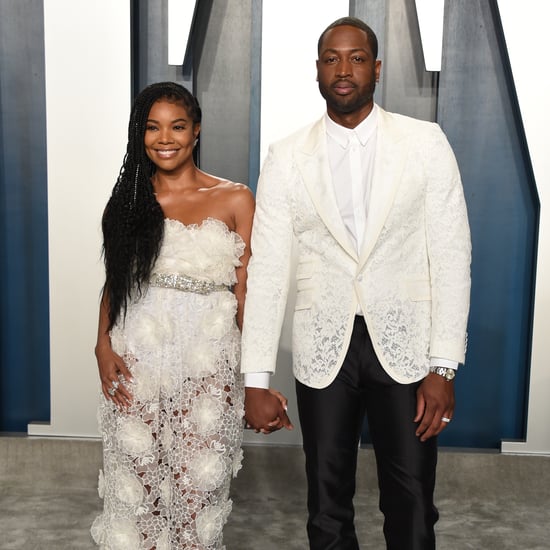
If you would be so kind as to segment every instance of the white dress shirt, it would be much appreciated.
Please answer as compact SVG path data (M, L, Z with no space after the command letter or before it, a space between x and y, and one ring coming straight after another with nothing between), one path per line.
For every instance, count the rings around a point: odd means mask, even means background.
M325 121L327 133L327 144L328 156L337 203L341 217L358 254L360 253L365 231L372 180L376 144L377 122L377 108L375 105L370 114L355 128L349 129L337 124L325 113Z

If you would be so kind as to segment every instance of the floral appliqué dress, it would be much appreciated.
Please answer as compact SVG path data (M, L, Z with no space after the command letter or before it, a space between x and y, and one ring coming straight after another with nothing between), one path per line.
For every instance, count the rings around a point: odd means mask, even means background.
M102 396L98 416L103 442L104 462L99 481L99 494L104 500L104 510L91 527L92 537L102 550L131 550L222 549L222 529L231 510L229 495L230 478L241 468L242 450L243 391L239 373L240 335L235 319L237 302L229 287L236 282L235 268L239 265L246 244L220 220L209 218L199 225L185 225L175 220L166 220L162 247L149 285L144 294L129 305L125 321L121 321L111 330L111 344L115 352L122 355L135 380L128 386L135 399L129 409L121 412Z

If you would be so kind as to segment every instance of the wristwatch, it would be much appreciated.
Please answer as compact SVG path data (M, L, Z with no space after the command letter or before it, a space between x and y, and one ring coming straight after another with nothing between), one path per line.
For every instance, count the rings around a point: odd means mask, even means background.
M447 381L451 381L455 378L456 372L456 370L451 368L432 366L429 370L430 373L434 373L443 377Z

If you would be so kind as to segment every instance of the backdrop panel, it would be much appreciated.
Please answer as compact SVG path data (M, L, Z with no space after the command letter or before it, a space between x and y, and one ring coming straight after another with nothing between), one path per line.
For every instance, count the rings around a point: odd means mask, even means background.
M47 425L29 424L29 434L40 435L97 436L96 411L99 393L99 380L93 352L96 339L98 308L103 276L100 227L101 215L120 168L125 149L131 90L130 73L130 2L58 0L54 2L44 2L45 32L47 138L48 142L48 193L51 372L51 421Z
M46 124L44 90L44 49L43 12L41 3L31 0L2 0L0 6L0 268L2 275L0 289L0 431L24 432L30 420L48 421L50 416L49 375L47 183L46 152Z
M463 179L472 233L473 254L472 267L472 293L466 366L460 369L456 382L457 407L452 426L441 438L441 444L475 447L499 447L502 438L522 438L525 432L526 387L530 352L535 250L538 209L538 202L509 66L498 15L493 2L465 0L454 0L446 4L443 66L441 72L438 103L438 119L456 153Z

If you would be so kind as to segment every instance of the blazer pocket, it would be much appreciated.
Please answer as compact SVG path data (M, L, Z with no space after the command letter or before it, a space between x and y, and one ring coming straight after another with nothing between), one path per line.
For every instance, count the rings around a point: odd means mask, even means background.
M429 280L410 280L406 282L406 287L408 296L411 301L427 301L431 300L431 286Z
M295 311L312 308L313 289L312 278L314 269L315 261L311 260L307 260L299 263L296 270L296 285L297 291L295 307Z
M298 291L296 297L295 307L295 311L301 310L310 309L312 304L312 289L303 289L305 290Z
M296 269L296 278L298 281L304 279L308 279L312 277L314 268L315 260L306 260L308 261L303 261L299 263Z

